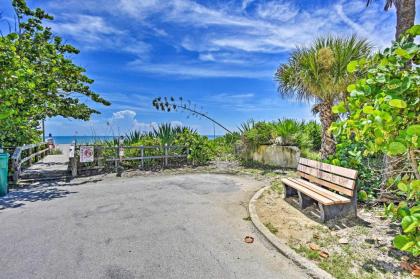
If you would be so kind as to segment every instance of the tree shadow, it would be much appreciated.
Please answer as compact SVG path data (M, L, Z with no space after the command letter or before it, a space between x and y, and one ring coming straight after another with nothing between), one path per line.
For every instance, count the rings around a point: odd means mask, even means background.
M10 191L6 196L0 198L0 210L8 208L17 208L21 207L30 202L47 201L59 198L62 198L70 194L76 193L78 192L65 190L63 189L59 189L55 187L32 187L30 188L26 188L14 190Z

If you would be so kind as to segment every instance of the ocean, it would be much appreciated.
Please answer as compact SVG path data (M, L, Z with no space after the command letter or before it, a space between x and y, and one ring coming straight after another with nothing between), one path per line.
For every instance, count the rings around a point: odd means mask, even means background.
M70 144L74 141L76 140L78 144L86 144L93 143L99 141L113 140L114 136L53 136L54 142L57 144ZM206 135L209 139L213 139L219 137L221 136L219 135L215 135L217 136L211 135Z

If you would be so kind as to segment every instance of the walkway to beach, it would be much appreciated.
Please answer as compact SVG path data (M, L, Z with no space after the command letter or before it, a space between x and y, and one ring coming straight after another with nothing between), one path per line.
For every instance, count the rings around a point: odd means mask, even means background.
M22 182L28 181L44 180L48 180L61 179L67 176L68 172L68 164L69 160L68 156L69 144L61 144L57 146L63 153L59 155L48 155L44 158L23 171L22 172L20 178Z

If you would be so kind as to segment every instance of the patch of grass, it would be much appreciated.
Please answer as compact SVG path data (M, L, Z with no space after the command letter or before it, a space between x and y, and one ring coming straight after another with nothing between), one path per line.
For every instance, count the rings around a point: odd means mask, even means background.
M353 249L349 246L342 246L342 252L331 252L328 258L325 259L319 256L319 251L315 251L311 249L306 245L299 244L298 246L291 247L297 252L307 258L316 262L318 266L331 274L338 279L356 279L360 278L377 279L382 278L381 274L374 270L370 271L358 269L356 264L359 260L363 262L363 256L353 251ZM324 248L333 243L331 242L336 238L332 237L325 237L322 239L312 239L316 243L322 248L320 249L328 252L328 249Z
M278 230L273 224L270 223L272 222L269 222L264 224L268 229L271 233L275 234L279 231Z
M282 194L283 192L283 186L281 182L277 180L273 180L271 183L271 189L279 194Z
M293 247L292 247L295 251L307 258L311 260L319 260L319 254L318 252L311 249L305 245L301 245Z
M251 217L249 216L247 217L241 218L245 221L251 221Z
M364 226L359 225L355 226L355 227L353 231L358 235L367 235L369 232L369 228Z

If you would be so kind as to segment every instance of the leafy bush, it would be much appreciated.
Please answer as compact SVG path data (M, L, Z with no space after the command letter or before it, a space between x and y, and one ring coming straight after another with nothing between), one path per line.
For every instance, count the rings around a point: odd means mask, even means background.
M420 256L420 247L419 243L420 233L419 231L420 227L420 180L414 180L410 182L406 180L403 180L398 183L399 194L406 200L401 202L396 206L392 203L385 208L385 214L401 222L402 229L402 233L395 236L393 243L396 248L405 251L409 252L415 256Z
M395 189L402 199L398 206L391 204L386 208L386 213L401 221L402 233L394 237L394 247L409 252L416 256L420 255L420 167L416 154L420 146L420 98L419 94L420 82L420 45L415 43L414 37L420 34L420 25L416 25L389 48L385 49L383 53L379 53L369 60L364 59L350 62L347 68L348 72L361 71L367 73L366 77L348 86L349 96L346 103L342 102L332 109L337 113L348 113L348 118L333 125L332 129L344 144L349 146L354 143L363 145L361 156L383 153L390 157L398 157L404 167L398 169L393 169L391 173L393 177L389 182L390 187L397 185L397 189L389 187L388 191Z
M243 135L244 143L249 147L256 147L260 145L275 143L276 138L281 138L280 142L276 142L276 144L297 146L301 149L302 156L309 157L315 159L319 158L317 152L320 148L321 144L321 128L319 124L313 121L306 123L303 121L297 121L293 119L283 119L276 122L266 123L268 122L258 122L253 125L253 127L246 131Z
M365 202L369 200L373 200L376 198L379 191L382 180L381 176L379 172L383 166L383 155L379 154L363 156L363 152L365 149L362 143L348 143L347 141L341 142L339 141L336 147L336 153L328 158L325 162L329 163L347 168L353 169L358 171L358 179L357 183L359 194L358 192L359 201Z
M173 144L185 146L189 151L188 159L191 160L193 165L199 165L206 164L215 156L214 148L211 144L209 139L207 137L199 135L198 133L189 129L184 129L181 133L177 134Z
M311 142L312 148L312 150L320 150L321 147L322 137L321 125L319 124L315 121L308 121L304 126L304 131L306 135L308 135Z
M259 122L255 123L252 129L247 130L244 134L244 140L246 145L254 147L265 144L269 144L275 137L275 131L274 126L272 123L262 122Z

